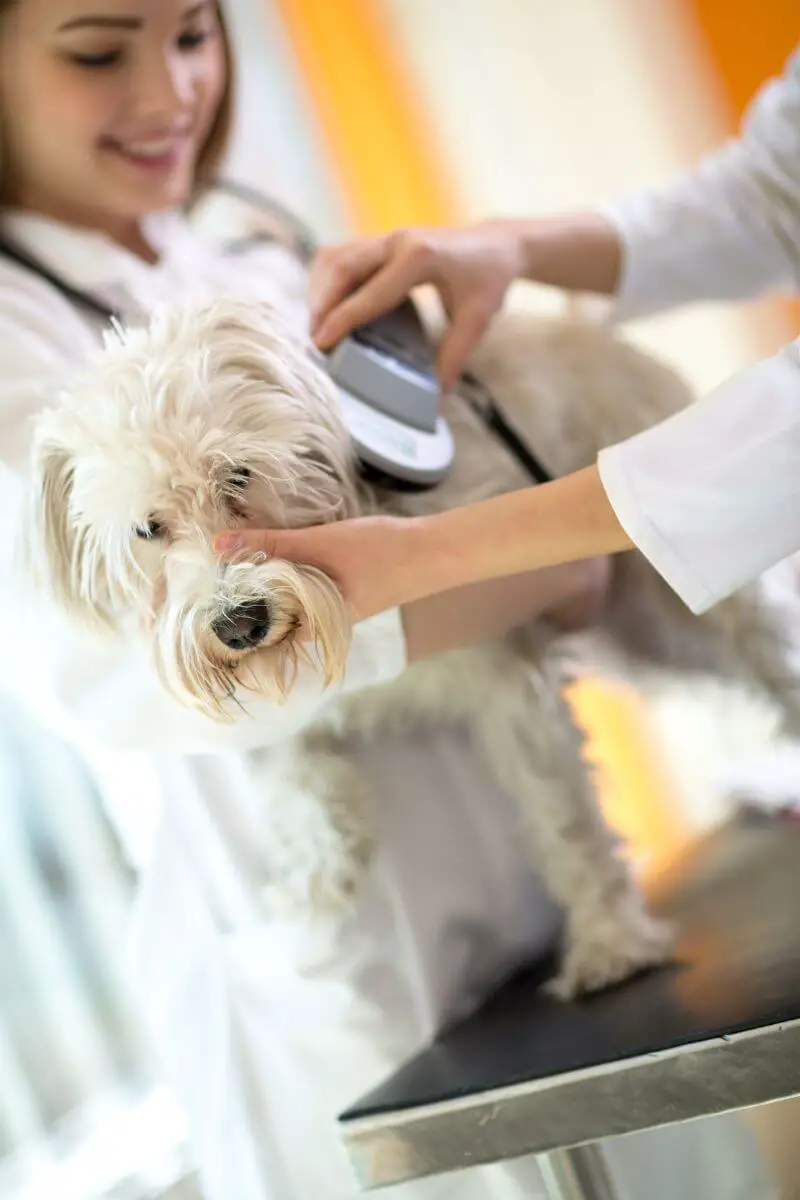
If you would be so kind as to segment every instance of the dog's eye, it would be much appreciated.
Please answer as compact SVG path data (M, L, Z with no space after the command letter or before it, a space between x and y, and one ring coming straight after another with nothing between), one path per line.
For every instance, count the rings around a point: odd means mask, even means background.
M153 539L162 536L165 532L165 528L163 524L155 519L151 519L144 525L136 527L135 532L137 537L145 539Z
M244 490L247 486L251 478L252 474L251 470L244 466L237 466L231 473L229 477L229 482L232 487L239 490Z
M227 506L232 515L243 519L246 515L245 502L245 495L252 476L251 470L244 466L236 466L228 473L225 484L224 493Z

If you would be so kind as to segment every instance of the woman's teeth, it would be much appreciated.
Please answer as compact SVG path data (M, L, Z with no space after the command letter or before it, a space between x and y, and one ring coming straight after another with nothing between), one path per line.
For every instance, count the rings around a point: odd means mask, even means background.
M121 143L119 144L124 153L137 157L162 157L170 153L177 147L176 139L159 139L139 142Z

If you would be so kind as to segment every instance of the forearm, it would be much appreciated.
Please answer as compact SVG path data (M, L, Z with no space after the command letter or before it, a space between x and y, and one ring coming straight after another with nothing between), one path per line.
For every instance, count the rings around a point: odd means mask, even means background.
M603 216L595 213L577 213L561 217L510 222L520 240L523 278L564 290L611 295L616 293L620 276L622 251L620 237L614 225Z
M526 622L538 618L548 619L558 628L575 628L589 623L602 603L608 578L608 568L604 559L562 565L511 577L475 583L415 601L403 607L402 616L408 662L412 662L497 637Z
M616 518L595 465L546 485L517 491L470 506L399 524L388 535L397 540L392 552L402 566L404 597L408 601L459 587L469 582L489 580L630 549L632 543Z

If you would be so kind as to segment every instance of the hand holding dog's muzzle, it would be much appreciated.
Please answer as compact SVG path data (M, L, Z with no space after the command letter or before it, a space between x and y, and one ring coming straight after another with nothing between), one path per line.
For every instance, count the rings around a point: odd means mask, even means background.
M241 530L216 534L213 551L224 558L238 558L256 553L317 568L333 581L342 594L355 622L402 605L426 590L416 580L409 542L415 522L381 516L360 518L297 530Z

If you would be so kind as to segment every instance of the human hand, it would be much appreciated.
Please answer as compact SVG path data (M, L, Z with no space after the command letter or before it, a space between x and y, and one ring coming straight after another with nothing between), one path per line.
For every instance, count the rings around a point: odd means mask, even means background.
M330 577L341 591L355 622L417 598L420 583L415 578L411 546L415 521L376 516L288 531L243 530L216 535L214 551L226 558L259 553L316 567Z
M313 264L310 279L312 336L321 350L329 349L356 327L394 308L421 284L433 284L439 295L450 323L438 352L437 368L443 391L454 387L472 351L503 303L509 286L525 272L524 239L520 223L509 221L489 221L454 229L412 228L319 250Z
M565 290L610 295L617 290L621 268L622 245L618 232L602 214L587 213L541 219L488 221L453 229L411 228L320 250L312 266L310 279L311 333L320 349L329 349L354 328L387 312L407 298L415 287L429 283L437 290L450 323L440 345L437 366L443 391L452 388L466 365L471 352L503 304L510 285L519 278Z

